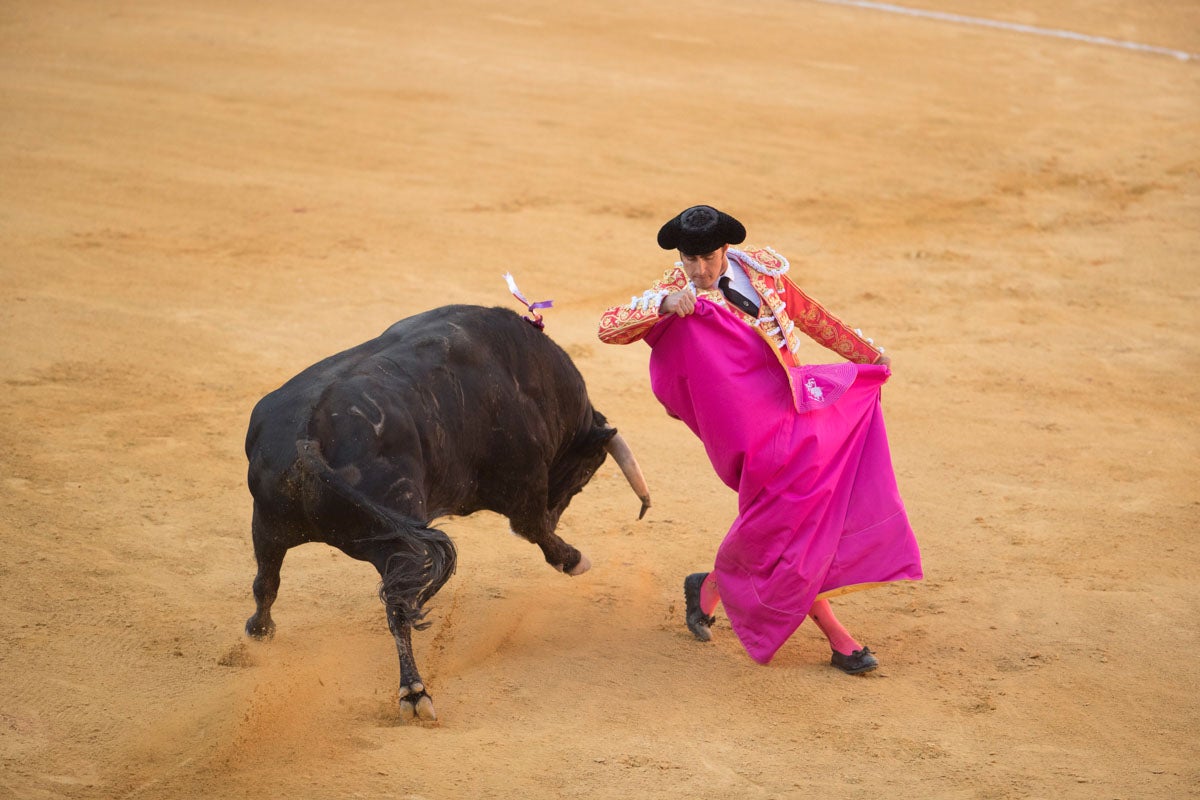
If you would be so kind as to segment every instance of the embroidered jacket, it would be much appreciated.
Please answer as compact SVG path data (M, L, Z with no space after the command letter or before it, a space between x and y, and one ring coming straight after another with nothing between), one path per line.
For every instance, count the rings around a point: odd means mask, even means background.
M743 270L762 299L757 318L729 304L719 289L697 290L697 296L724 307L742 319L767 341L785 366L799 365L800 341L798 331L850 361L863 364L874 363L884 351L856 330L851 329L805 293L785 275L789 267L787 260L769 248L746 247L738 250L731 247L727 252L730 268ZM610 308L602 314L598 337L608 344L627 344L642 340L661 318L659 307L666 296L687 286L689 278L678 263L640 297L633 297L630 303Z

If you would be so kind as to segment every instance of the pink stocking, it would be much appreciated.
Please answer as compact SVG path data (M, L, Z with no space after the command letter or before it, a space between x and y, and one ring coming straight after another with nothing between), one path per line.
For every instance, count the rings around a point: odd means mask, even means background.
M827 599L816 600L810 609L809 615L829 641L832 649L845 655L850 655L855 651L862 649L860 645L839 622L833 612Z
M715 577L715 573L710 572L702 583L700 590L700 606L702 613L708 616L712 615L716 607L720 601L720 597Z

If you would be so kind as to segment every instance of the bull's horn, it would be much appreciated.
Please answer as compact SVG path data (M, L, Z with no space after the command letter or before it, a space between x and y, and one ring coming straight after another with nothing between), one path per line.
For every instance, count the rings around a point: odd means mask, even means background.
M648 488L640 468L631 450L619 432L615 433L605 446L606 451L611 455L620 467L628 482L642 502L642 506L638 519L642 519L651 504Z

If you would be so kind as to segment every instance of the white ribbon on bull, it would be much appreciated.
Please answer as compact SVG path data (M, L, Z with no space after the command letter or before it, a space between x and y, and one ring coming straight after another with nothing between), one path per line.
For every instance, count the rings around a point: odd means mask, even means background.
M542 316L536 309L553 307L553 300L548 300L531 303L519 290L511 273L505 273L502 277L504 278L512 295L526 307L533 315L533 317L522 317L540 330L544 330L544 321Z
M638 518L642 519L651 504L648 488L641 470L630 448L618 431L605 445L606 452L615 460L631 487L642 502L642 506ZM544 321L537 309L552 307L552 300L530 303L520 291L511 273L505 273L503 277L512 295L525 306L534 316L524 318L540 330L544 330Z

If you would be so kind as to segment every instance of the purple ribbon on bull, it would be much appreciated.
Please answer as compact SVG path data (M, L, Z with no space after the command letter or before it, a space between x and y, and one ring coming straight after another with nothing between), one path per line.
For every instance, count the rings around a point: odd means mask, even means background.
M525 320L540 330L544 330L544 321L542 316L536 309L553 307L553 300L547 300L531 303L525 297L519 290L511 273L505 273L503 276L512 295L526 307L533 315L533 317L523 316Z

